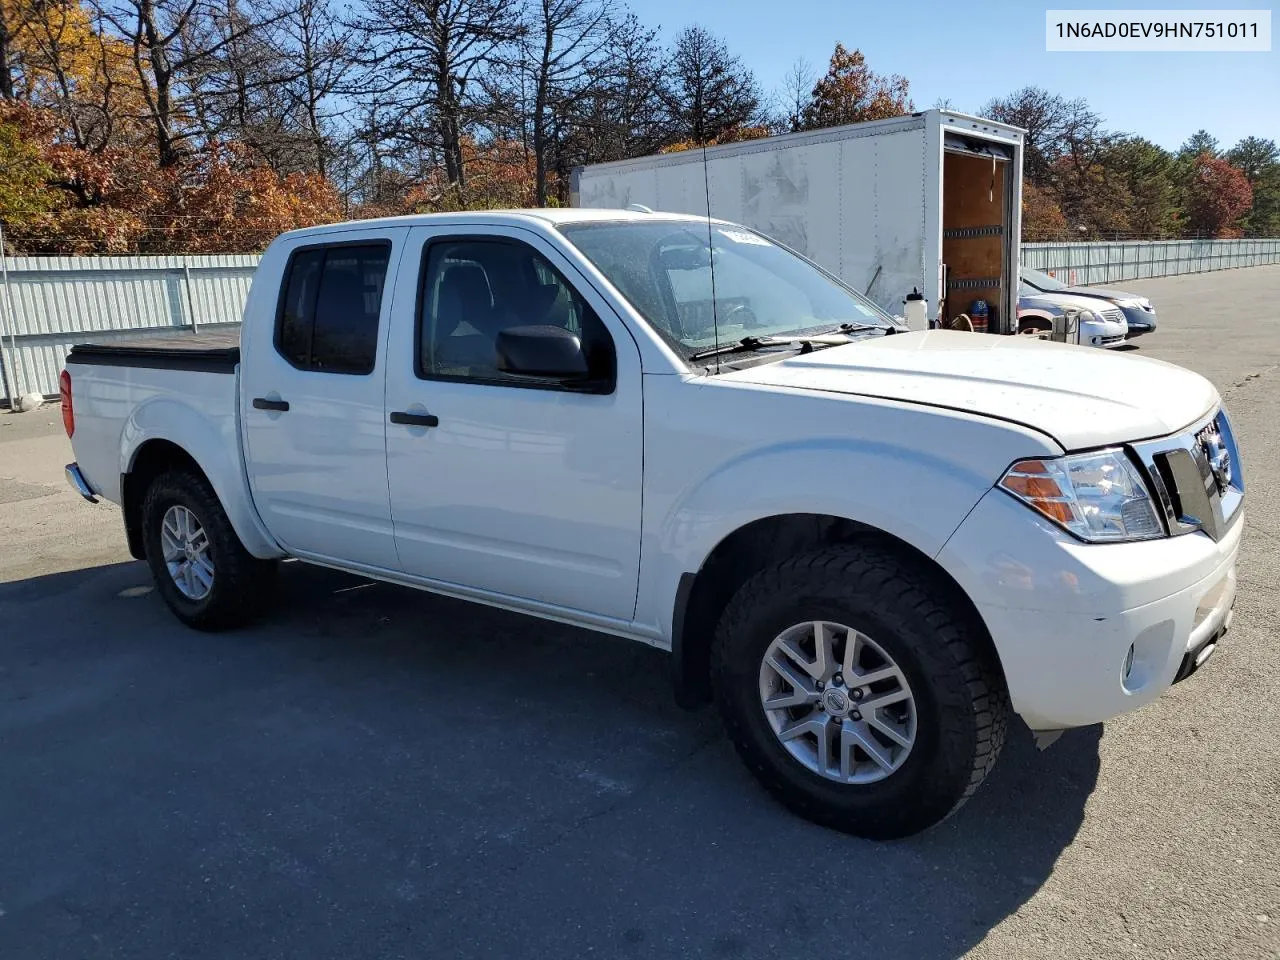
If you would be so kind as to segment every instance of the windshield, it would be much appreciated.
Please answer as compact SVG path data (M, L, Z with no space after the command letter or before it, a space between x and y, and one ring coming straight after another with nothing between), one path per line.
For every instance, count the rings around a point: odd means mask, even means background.
M1038 270L1023 267L1021 271L1022 280L1041 291L1058 291L1067 290L1068 286L1050 275Z
M699 351L734 342L745 337L765 338L836 330L841 324L893 326L892 320L876 306L805 259L746 228L712 224L710 253L706 223L658 220L567 224L559 229L599 269L641 315L686 357ZM712 294L714 257L714 309Z

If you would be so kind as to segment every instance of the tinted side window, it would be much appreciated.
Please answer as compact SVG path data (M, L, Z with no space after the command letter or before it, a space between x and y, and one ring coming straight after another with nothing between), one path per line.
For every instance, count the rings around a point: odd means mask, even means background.
M380 308L390 250L388 243L346 245L300 250L290 260L277 329L277 348L295 367L321 372L369 374L375 366Z
M425 257L420 302L418 375L428 378L484 380L512 385L532 386L530 378L512 376L496 369L496 339L499 332L512 326L555 325L576 333L583 345L595 379L612 380L615 360L611 337L590 306L550 263L533 248L518 242L495 239L442 241L430 244Z
M285 287L277 329L276 345L279 352L293 365L305 369L309 364L310 344L315 305L324 258L324 249L307 249L294 254L290 261L286 272Z

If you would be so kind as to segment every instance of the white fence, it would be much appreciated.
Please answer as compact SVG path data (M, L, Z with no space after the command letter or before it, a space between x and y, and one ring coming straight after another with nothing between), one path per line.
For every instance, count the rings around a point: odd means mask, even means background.
M1022 261L1025 266L1054 273L1057 278L1071 285L1103 284L1132 279L1150 278L1280 263L1280 239L1244 239L1240 240L1130 241L1079 243L1022 243Z
M0 366L5 400L23 393L57 394L59 374L74 343L222 328L239 323L258 255L219 255L175 257L4 257L0 298Z
M71 345L81 342L222 328L238 324L258 257L254 254L175 257L4 257L0 301L0 392L6 403L21 393L57 394L59 374ZM1052 272L1071 284L1099 284L1142 278L1280 263L1280 239L1072 243L1023 243L1023 264Z

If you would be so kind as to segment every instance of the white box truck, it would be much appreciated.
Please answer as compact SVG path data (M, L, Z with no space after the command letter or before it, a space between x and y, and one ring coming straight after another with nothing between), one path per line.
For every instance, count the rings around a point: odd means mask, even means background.
M935 109L901 117L577 168L571 183L571 205L589 208L624 208L636 204L658 211L717 217L750 226L807 256L892 313L902 314L904 298L916 288L928 299L930 317L949 327L979 299L990 305L989 331L1015 333L1024 131L993 121Z

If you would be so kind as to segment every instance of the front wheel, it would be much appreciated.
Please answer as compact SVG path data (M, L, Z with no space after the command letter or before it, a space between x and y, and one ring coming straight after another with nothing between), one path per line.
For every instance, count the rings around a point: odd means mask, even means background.
M217 630L242 625L260 611L269 594L277 567L276 562L257 559L245 550L207 479L188 469L174 469L156 478L147 492L142 511L145 554L159 592L173 613L188 626L204 630Z
M944 819L973 793L994 764L1005 737L1009 702L997 666L969 620L948 608L926 575L898 556L872 546L839 546L791 559L759 572L736 593L721 619L713 652L713 676L717 702L730 737L743 760L769 791L795 812L815 822L866 838L887 839L914 834Z

